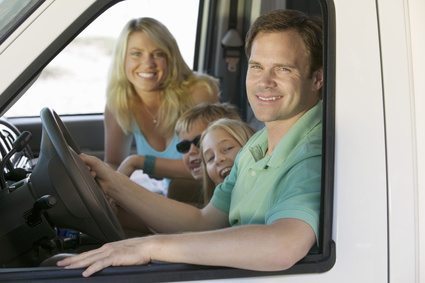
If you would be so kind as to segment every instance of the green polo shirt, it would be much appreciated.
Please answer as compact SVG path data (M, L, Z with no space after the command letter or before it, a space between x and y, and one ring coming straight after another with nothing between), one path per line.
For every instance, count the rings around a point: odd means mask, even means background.
M229 222L231 226L254 224L269 224L276 220L284 218L295 218L306 222L312 227L318 240L320 205L321 181L322 129L322 102L320 101L315 106L301 117L279 143L270 156L264 156L268 146L268 141L266 129L262 129L253 136L237 155L234 166L229 176L215 190L211 203L219 209L229 214Z

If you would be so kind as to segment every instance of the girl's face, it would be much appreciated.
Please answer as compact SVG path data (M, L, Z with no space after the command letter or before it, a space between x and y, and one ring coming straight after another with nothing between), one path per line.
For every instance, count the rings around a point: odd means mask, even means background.
M215 129L206 134L204 138L202 143L203 151L203 155L206 165L207 172L212 181L217 185L223 182L225 178L229 174L232 167L237 154L242 147L227 131L220 129Z
M143 32L133 32L128 38L125 60L125 70L127 78L133 85L135 89L139 94L144 92L159 91L163 82L165 81L168 71L166 54L158 48L150 38Z

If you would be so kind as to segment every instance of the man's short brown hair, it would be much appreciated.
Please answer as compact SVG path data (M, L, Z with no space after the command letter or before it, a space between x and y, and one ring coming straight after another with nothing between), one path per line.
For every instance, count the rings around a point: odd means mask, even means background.
M314 72L320 69L323 65L323 37L322 24L320 20L311 18L300 11L292 10L275 10L258 17L247 33L245 43L245 51L248 58L250 58L252 45L256 37L260 33L276 33L291 30L297 32L302 39L310 56L310 75L313 75Z

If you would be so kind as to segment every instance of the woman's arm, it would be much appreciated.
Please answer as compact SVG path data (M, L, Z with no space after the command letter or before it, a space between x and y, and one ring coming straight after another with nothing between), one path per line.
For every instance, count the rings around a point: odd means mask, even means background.
M156 158L153 173L152 175L160 177L172 179L177 178L189 179L193 179L192 175L188 171L185 166L181 159L172 159ZM126 158L121 164L118 168L117 171L129 177L135 170L139 169L143 170L143 166L145 158L145 156L141 155L131 155Z
M104 117L104 123L105 137L104 142L105 152L104 161L112 168L116 170L124 159L129 155L132 140L132 136L129 134L125 134L124 132L117 122L115 118L109 109L105 106Z

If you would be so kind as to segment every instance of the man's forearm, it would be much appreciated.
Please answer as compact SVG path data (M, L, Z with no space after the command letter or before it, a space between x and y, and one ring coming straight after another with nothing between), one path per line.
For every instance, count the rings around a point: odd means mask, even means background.
M314 232L308 224L300 220L294 219L284 219L283 221L279 220L272 224L268 225L249 225L211 231L196 233L187 233L175 235L159 235L154 241L158 241L156 247L161 247L152 251L151 258L155 260L217 266L226 266L238 268L265 271L274 271L287 269L305 256L315 242Z

